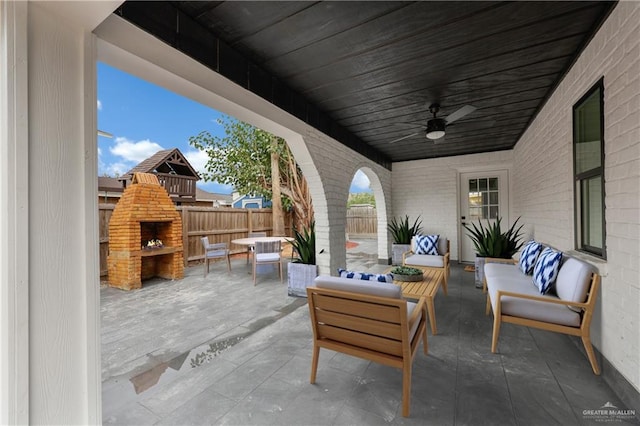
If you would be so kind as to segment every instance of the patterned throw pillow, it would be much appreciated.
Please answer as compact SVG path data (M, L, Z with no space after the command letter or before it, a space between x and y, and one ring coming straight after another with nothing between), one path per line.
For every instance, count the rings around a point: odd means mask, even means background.
M338 272L340 277L344 278L357 279L369 281L385 282L389 283L393 283L393 276L390 274L371 274L362 272L350 271L339 267Z
M520 269L524 274L528 275L532 274L537 258L542 248L541 244L531 239L525 246L521 254L518 265Z
M423 255L438 255L437 246L439 235L418 235L415 240L416 248L416 254Z
M559 252L547 247L542 252L538 257L534 268L533 277L533 282L538 288L541 294L545 294L549 291L556 279L562 258L562 252Z

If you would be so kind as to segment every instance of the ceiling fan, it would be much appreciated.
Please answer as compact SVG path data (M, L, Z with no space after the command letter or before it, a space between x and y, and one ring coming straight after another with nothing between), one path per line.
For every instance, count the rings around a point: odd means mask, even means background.
M427 139L434 140L440 140L446 135L446 127L455 121L458 120L475 111L477 108L471 105L465 105L445 118L436 117L441 107L438 103L434 103L429 106L430 113L433 114L433 118L429 119L425 128L425 135ZM420 134L420 132L416 132L411 134L398 138L389 142L390 143L394 143Z

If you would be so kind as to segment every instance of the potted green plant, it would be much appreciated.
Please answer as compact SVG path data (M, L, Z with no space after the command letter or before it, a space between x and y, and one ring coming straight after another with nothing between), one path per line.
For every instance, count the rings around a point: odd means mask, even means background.
M418 216L411 226L410 224L408 215L399 219L393 218L387 227L393 238L392 251L392 265L402 265L402 254L410 250L411 239L414 235L418 234L422 231L420 216Z
M312 284L317 274L316 255L315 232L315 224L313 221L309 227L300 232L294 229L294 239L292 242L293 249L297 256L288 266L288 295L293 296L306 297L306 287Z
M416 281L421 281L423 278L423 271L417 268L404 266L398 266L391 269L390 272L392 275L394 280L399 281L411 282Z
M486 257L507 259L511 259L515 253L519 251L523 244L521 237L521 232L523 225L516 227L520 218L519 216L506 232L501 231L501 217L491 224L488 220L486 228L479 219L478 225L471 223L472 227L463 225L467 230L476 250L475 271L475 281L476 287L482 287L482 283L484 279L484 260Z

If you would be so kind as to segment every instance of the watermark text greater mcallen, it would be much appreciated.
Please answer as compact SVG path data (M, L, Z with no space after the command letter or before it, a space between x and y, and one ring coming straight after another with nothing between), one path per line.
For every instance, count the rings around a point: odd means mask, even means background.
M614 405L610 402L606 402L603 406L597 409L586 409L582 411L583 417L599 422L621 422L634 419L636 415L636 411L631 409L621 409Z

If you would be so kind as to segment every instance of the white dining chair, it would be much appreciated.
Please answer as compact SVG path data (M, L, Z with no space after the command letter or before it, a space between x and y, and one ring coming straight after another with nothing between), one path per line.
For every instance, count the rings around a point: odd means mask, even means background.
M248 238L264 237L268 236L266 232L249 232L248 234ZM249 245L248 247L247 245L247 252L246 254L247 264L249 263L249 259L251 254L253 253L254 247L253 245Z
M209 264L211 260L226 259L229 273L231 271L230 260L230 255L229 250L226 243L218 243L210 244L208 238L209 237L202 237L201 239L205 254L204 256L205 262L205 271L204 276L206 277L209 271Z
M282 283L283 277L283 272L281 250L281 243L278 239L273 241L258 241L256 242L253 254L253 275L254 287L256 284L256 270L258 265L275 264L279 264L279 276Z

